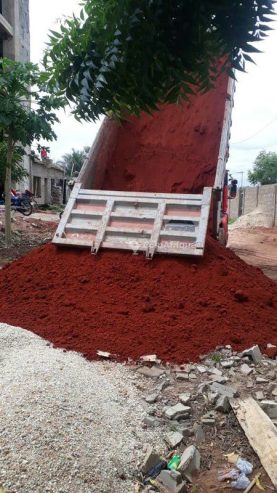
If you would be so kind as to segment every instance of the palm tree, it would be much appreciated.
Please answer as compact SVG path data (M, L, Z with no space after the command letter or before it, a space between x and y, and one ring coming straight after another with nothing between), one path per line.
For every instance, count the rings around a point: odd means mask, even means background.
M66 172L66 175L71 178L74 176L78 175L82 167L84 161L90 149L90 147L89 146L85 146L82 150L77 150L73 148L72 147L72 152L70 153L65 154L62 158L61 163L65 168Z

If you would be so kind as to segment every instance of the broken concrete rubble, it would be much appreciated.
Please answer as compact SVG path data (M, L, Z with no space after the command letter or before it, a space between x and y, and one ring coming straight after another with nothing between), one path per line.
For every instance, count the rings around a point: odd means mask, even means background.
M188 404L191 399L191 394L189 393L183 393L179 395L179 399L182 404Z
M177 419L183 418L189 415L191 411L191 407L183 405L184 404L179 403L174 406L170 407L165 410L165 416L170 419Z
M268 416L272 419L277 419L277 403L276 401L268 400L264 400L260 402L260 405L261 407Z
M230 405L228 396L224 395L221 395L216 401L215 409L218 411L225 413L227 413L230 411L231 407Z
M248 356L252 359L255 364L259 364L261 362L262 358L262 354L258 345L256 345L252 347L244 351L243 351L242 355L244 356Z
M144 474L148 473L147 472L158 464L160 463L161 459L159 455L155 452L152 446L148 445L147 448L146 452L142 465L141 469Z
M164 374L165 372L165 370L159 368L153 367L142 367L137 370L137 372L147 377L157 378Z
M178 466L178 471L180 471L183 477L186 477L190 482L192 478L192 475L200 470L201 460L200 454L197 448L193 445L191 445L185 449L181 457L181 461L179 467Z
M220 395L226 396L229 398L233 398L238 396L238 391L232 387L230 386L226 386L215 382L210 385L210 389L211 391Z
M251 373L253 372L253 368L249 367L250 366L245 363L240 367L240 369L241 373L247 376Z
M173 449L177 447L183 440L184 437L183 436L180 432L176 431L177 432L171 432L166 434L165 439L166 443L168 444L169 448Z
M182 480L182 476L179 472L175 471L164 470L163 469L157 478L157 481L158 485L161 485L165 487L165 491L169 493L186 493L187 491L186 483Z

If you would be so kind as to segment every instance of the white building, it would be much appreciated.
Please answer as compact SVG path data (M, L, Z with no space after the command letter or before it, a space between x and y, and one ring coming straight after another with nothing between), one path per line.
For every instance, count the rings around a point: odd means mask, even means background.
M30 62L30 40L29 17L29 0L0 0L0 57L7 57L17 61L26 62ZM53 191L58 181L63 180L63 170L48 160L42 161L32 160L27 155L24 159L24 166L29 175L18 187L23 190L27 188L36 193L39 203L48 204L52 202L51 190Z

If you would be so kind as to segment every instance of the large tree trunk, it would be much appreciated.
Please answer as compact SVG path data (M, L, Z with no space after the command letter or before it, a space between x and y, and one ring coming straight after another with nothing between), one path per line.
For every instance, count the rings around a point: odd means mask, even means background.
M10 138L8 139L7 160L5 180L5 238L6 248L9 248L11 245L11 239L12 235L11 230L11 172L12 162L13 146L12 139Z

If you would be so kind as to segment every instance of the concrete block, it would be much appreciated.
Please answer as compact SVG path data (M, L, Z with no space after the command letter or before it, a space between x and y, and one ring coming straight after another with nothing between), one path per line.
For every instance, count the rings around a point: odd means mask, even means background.
M183 477L185 477L191 480L192 474L199 471L200 469L201 461L201 457L199 451L193 444L185 449L181 457L181 461L179 467L178 466L178 471L180 471Z
M264 412L272 419L277 419L277 402L275 401L268 400L264 400L260 402L260 405Z
M183 416L184 415L188 415L191 411L191 407L183 405L184 404L179 403L174 406L167 408L165 412L165 416L170 419L177 419Z
M153 447L149 445L148 444L146 452L142 465L141 469L144 474L145 474L151 469L161 462L161 460L160 456L156 453L155 454Z
M260 363L262 359L262 354L258 345L256 345L252 347L244 351L243 351L242 355L245 356L249 356L254 362L256 364Z
M179 432L169 432L171 433L167 433L165 437L165 440L169 447L172 449L176 448L182 441L183 439L183 435Z
M226 396L229 398L237 397L238 395L238 391L235 389L233 387L220 384L221 383L214 382L210 387L211 392L217 393L217 394Z

